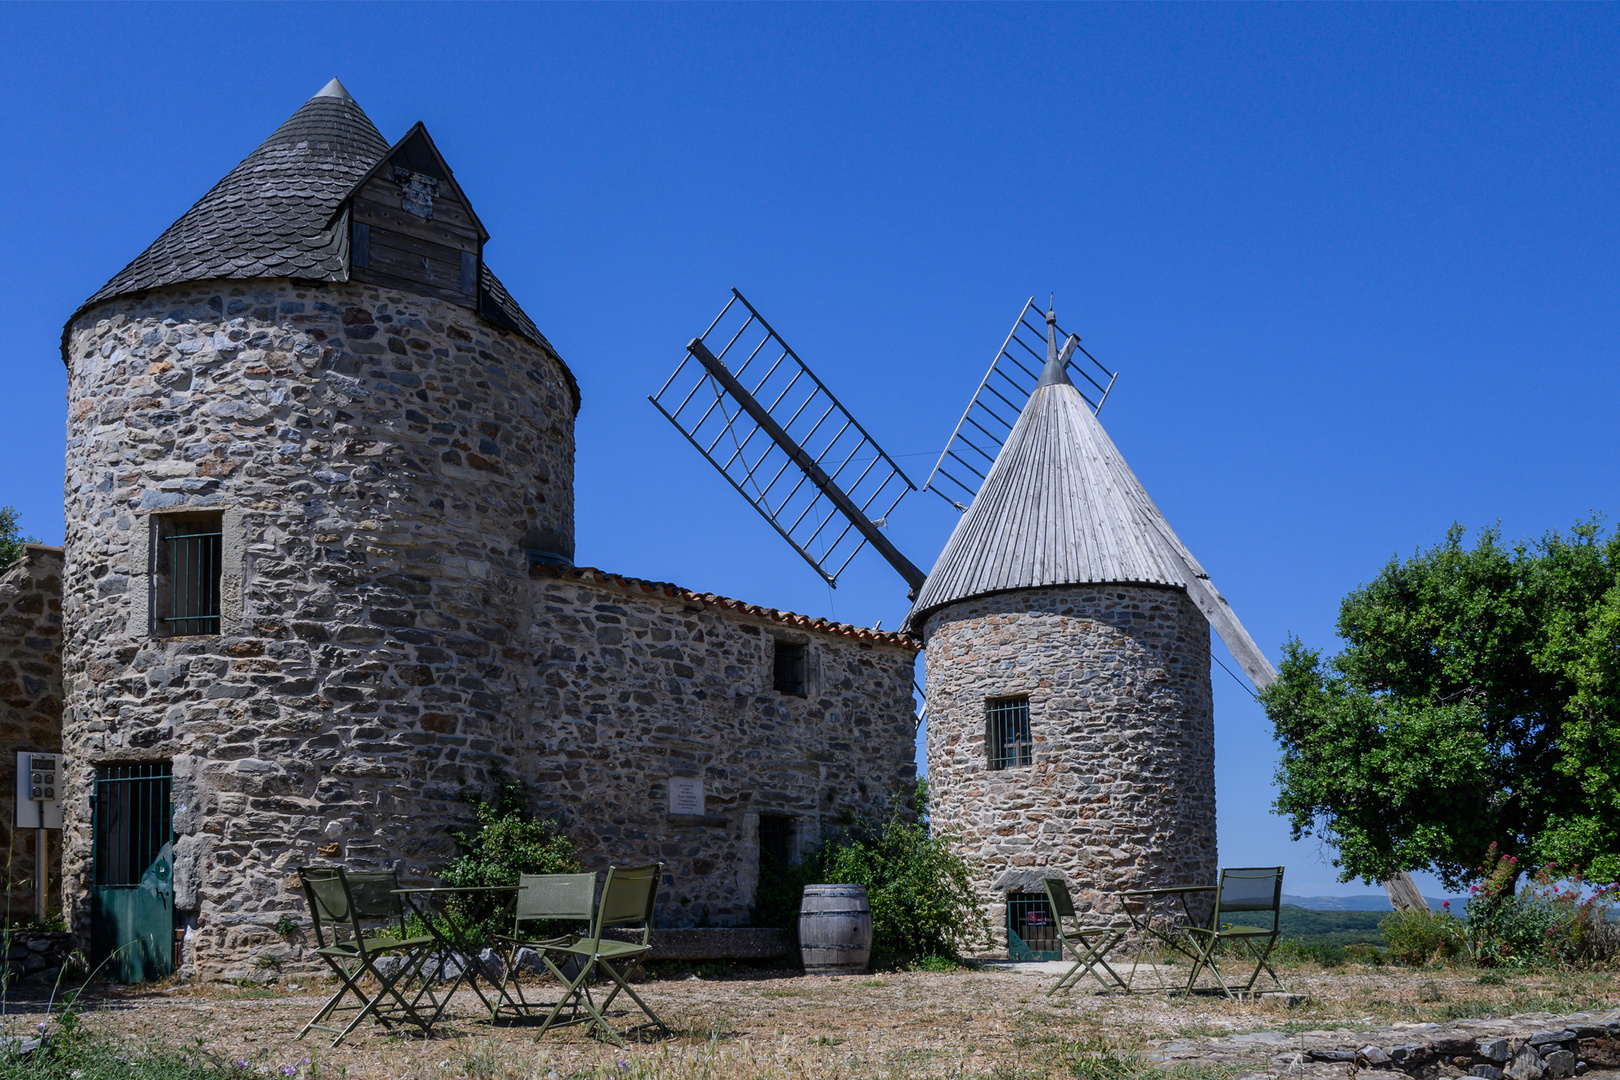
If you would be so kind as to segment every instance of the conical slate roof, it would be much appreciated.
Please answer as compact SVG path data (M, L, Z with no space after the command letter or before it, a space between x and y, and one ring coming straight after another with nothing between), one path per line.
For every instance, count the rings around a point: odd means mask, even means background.
M1064 370L1062 362L1053 357L1007 439L979 491L936 562L907 617L904 630L919 632L929 614L945 605L971 597L1025 588L1083 583L1138 583L1188 588L1190 577L1203 574L1124 460Z
M183 281L283 277L342 281L347 274L343 235L327 226L358 180L389 150L389 144L342 85L334 78L85 304L92 304L115 296Z
M63 331L63 359L68 362L68 330L79 313L103 300L181 282L227 279L292 278L320 281L348 281L351 272L347 217L338 215L359 184L398 147L391 146L336 77L307 102L128 265L78 308ZM477 314L544 347L561 365L577 412L581 401L576 378L541 332L480 257Z

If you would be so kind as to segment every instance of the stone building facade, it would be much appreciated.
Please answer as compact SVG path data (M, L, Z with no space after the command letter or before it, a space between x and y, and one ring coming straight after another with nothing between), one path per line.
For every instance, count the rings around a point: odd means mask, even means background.
M14 830L11 808L16 778L16 751L60 752L62 705L62 548L27 543L24 558L0 573L0 749L0 794L8 807L0 819L5 838L6 864L6 923L29 922L36 915L33 883L37 868L33 830ZM59 881L60 842L53 829L47 833L47 867ZM48 915L59 908L60 889L48 892Z
M682 869L658 898L672 925L736 925L746 920L760 865L761 819L774 819L791 854L812 845L839 822L883 817L891 797L915 781L913 687L917 642L906 638L782 613L665 584L626 579L593 570L536 566L534 583L532 744L526 776L546 810L564 822L592 866L604 867L614 851L640 850ZM703 815L673 814L669 800L671 778L703 782ZM794 649L802 660L802 685L796 689L777 686L776 655Z
M929 780L934 817L959 837L959 849L968 857L998 952L1007 948L1007 894L1040 894L1046 877L1063 878L1085 917L1117 922L1120 910L1110 894L1129 888L1214 880L1216 863L1213 720L1208 623L1184 592L1144 585L1057 586L979 597L946 606L926 622ZM987 701L1025 699L1032 750L1027 759L997 767L987 740Z
M305 918L296 867L316 863L395 869L422 882L455 852L449 830L471 822L464 794L489 791L498 774L524 780L593 866L664 860L657 921L668 926L741 922L752 898L763 821L806 842L838 814L878 814L912 774L914 639L808 619L673 587L574 568L574 418L581 401L573 373L483 263L484 228L420 124L390 147L335 80L69 319L62 341L69 384L65 560L61 575L61 744L65 757L62 893L71 931L94 954L111 946L101 868L125 848L105 786L137 772L169 785L172 822L142 820L163 843L131 848L132 872L170 873L182 970L207 977L254 977L264 956L299 959L274 929L283 917ZM791 653L799 679L784 692L776 661Z

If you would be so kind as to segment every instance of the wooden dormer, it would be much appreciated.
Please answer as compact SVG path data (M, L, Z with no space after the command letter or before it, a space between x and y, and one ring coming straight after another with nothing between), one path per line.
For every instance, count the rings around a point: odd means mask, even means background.
M350 262L352 279L432 295L477 311L483 244L488 235L421 122L416 123L355 186L350 196Z

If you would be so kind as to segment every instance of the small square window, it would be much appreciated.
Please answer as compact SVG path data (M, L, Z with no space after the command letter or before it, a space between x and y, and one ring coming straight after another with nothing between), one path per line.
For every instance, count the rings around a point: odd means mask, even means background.
M1030 765L1032 761L1032 741L1027 697L990 698L987 703L987 746L989 769L997 770Z
M222 513L202 515L161 515L154 518L156 547L153 579L154 635L161 636L214 635L220 633L221 615Z
M776 640L774 644L774 689L780 693L801 696L806 695L806 645Z

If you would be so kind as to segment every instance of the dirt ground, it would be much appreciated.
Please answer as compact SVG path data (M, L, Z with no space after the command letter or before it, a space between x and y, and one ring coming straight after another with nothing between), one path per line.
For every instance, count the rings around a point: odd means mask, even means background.
M1153 1047L1206 1040L1210 1052L1161 1074L1180 1080L1225 1080L1270 1069L1272 1056L1264 1045L1247 1052L1225 1040L1245 1032L1358 1032L1475 1017L1613 1010L1620 1006L1620 981L1612 974L1486 974L1470 969L1420 971L1355 965L1326 970L1307 965L1281 971L1294 995L1239 1002L1213 996L1079 991L1047 998L1051 973L985 969L832 977L753 969L661 975L637 986L674 1034L630 1041L626 1050L589 1038L580 1027L555 1030L537 1042L534 1026L491 1026L472 992L461 990L431 1038L389 1032L369 1023L335 1049L319 1031L300 1041L296 1034L332 989L293 977L264 988L218 984L90 988L76 1005L80 1024L127 1040L133 1052L146 1046L191 1047L262 1073L303 1077L538 1080L574 1077L766 1078L961 1077L1152 1077ZM59 1023L61 1002L9 999L0 1033L32 1033L38 1022ZM609 1017L621 1028L635 1022L622 995ZM551 1001L555 983L528 989Z

